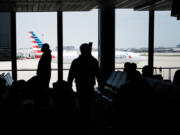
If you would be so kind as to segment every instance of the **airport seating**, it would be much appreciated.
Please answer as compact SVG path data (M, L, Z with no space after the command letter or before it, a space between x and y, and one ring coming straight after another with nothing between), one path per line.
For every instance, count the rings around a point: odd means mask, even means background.
M5 73L1 73L3 74L0 74L0 78L4 78Z
M113 99L117 93L117 92L123 84L125 84L127 80L127 73L120 71L113 71L108 79L107 78L106 84L105 84L103 89L101 93L96 87L95 90L99 95L100 93L102 97L107 100L111 102L112 102Z
M14 81L9 72L8 73L4 75L4 79L6 80L6 84L7 86L11 86L13 82Z
M169 91L170 91L172 87L172 83L167 81L156 79L152 78L148 78L146 77L144 78L154 91L154 96L157 97L155 96L160 97L164 97L166 94L166 97Z
M164 112L168 110L169 110L169 98L168 100L169 94L170 94L172 90L172 86L173 86L171 82L169 82L165 81L152 78L145 78L145 79L147 82L151 87L154 91L153 90L154 96L154 98L155 106L154 106L156 111L160 111Z
M153 75L153 77L154 79L163 80L163 78L161 74L155 74L157 75Z
M4 73L0 74L0 78L4 78L6 82L6 86L11 86L13 82L14 81L9 72L6 74Z
M165 90L166 89L171 86L172 86L171 82L166 81L152 78L144 77L144 78L147 82L155 91L156 93L157 91L155 90L164 89Z

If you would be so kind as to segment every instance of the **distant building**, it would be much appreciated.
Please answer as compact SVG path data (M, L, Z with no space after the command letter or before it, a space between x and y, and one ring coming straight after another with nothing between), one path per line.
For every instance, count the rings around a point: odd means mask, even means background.
M180 52L180 45L177 45L174 49L173 47L173 52Z
M175 46L178 48L180 48L180 45Z
M73 46L63 46L63 50L75 50L75 47Z
M158 47L154 48L154 52L156 53L160 53L173 52L180 52L180 45L177 45L177 47ZM134 48L129 48L128 51L132 52L136 52L141 53L142 52L147 53L148 52L148 48L142 48L138 49Z
M166 47L157 47L159 48L154 48L154 52L163 52L161 53L168 52L172 52L172 48Z

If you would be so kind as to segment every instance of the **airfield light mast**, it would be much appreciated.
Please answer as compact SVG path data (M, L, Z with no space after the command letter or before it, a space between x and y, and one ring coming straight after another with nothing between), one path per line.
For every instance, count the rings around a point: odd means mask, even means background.
M42 43L44 43L43 40L44 42L43 38L44 40L44 34L42 34Z

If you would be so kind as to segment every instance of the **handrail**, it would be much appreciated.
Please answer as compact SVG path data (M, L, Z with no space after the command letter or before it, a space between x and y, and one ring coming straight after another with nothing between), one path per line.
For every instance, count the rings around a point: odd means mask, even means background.
M180 69L180 67L154 67L155 74L157 74L157 71L155 70L159 70L162 74L162 70L167 69L169 70L168 75L168 79L171 80L172 70L175 69ZM17 69L17 71L37 71L37 69ZM3 69L0 69L0 72L8 71L7 72L13 71L10 69L5 69L7 70ZM121 67L123 68L115 68L115 70L122 70L125 68ZM56 68L54 68L50 70L54 71L57 71L59 69ZM62 70L66 71L65 70L67 71L71 69L69 68L65 68ZM137 68L137 70L141 70L140 69L142 70L142 68Z
M37 71L37 69L17 69L17 71ZM10 69L6 70L4 69L0 69L0 71L13 71ZM50 69L53 71L57 71L59 69ZM65 70L69 70L69 68L64 68L66 69L62 69Z
M163 69L161 70L166 69L180 69L180 67L154 67L154 71L156 69ZM37 69L17 69L17 71L37 71ZM0 69L0 71L13 71L10 69ZM59 70L56 68L52 68L54 69L50 69L53 71ZM70 70L70 68L65 68L62 70ZM115 70L120 69L125 69L123 68L115 68ZM141 68L136 68L139 69L143 69Z
M180 69L180 67L154 67L154 69ZM125 69L123 68L114 68L117 69ZM142 68L136 68L139 69L144 69Z
M169 70L168 73L168 80L172 80L172 75L171 77L172 73L173 68L174 69L178 69L176 70L180 69L180 67L154 67L154 71L156 75L157 74L157 70L159 70L160 74L164 73L161 71L166 69ZM120 69L118 70L122 70L125 68L115 68L116 70ZM141 69L142 71L142 68L138 68L136 69Z

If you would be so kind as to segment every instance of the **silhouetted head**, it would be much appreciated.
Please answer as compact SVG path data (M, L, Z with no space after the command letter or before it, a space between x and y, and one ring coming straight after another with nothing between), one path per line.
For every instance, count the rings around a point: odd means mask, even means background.
M137 64L135 63L131 63L131 67L133 71L136 71L137 67Z
M173 81L173 84L178 85L180 86L180 70L177 70L175 73Z
M49 44L45 43L44 43L41 50L42 52L46 52L50 50L49 48Z
M152 77L152 68L149 66L147 65L143 67L142 71L142 75L146 77Z
M126 72L130 72L131 70L131 63L130 62L126 62L124 65L124 71Z
M91 55L92 45L91 43L87 44L89 43L85 43L80 46L81 55L86 56L90 56Z

